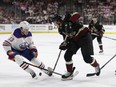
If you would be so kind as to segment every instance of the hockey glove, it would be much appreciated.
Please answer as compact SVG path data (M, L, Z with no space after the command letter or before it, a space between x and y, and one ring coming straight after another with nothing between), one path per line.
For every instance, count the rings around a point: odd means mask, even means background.
M102 38L105 31L103 30L101 30L98 34L100 39L101 38Z
M100 33L104 34L105 30L103 29L99 31L101 32Z
M13 50L9 50L7 53L7 55L10 57L8 58L12 60L14 57L15 59L15 57L17 53L12 51Z
M66 50L68 47L68 43L65 41L60 44L59 49L64 50Z
M32 54L34 57L35 58L39 57L38 56L38 52L36 48L32 48L34 49L31 49Z

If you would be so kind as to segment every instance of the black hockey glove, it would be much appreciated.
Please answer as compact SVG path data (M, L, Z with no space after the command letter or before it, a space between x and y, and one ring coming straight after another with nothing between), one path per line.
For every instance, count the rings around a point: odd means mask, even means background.
M59 49L64 50L66 50L68 47L68 42L65 41L61 43L59 47Z

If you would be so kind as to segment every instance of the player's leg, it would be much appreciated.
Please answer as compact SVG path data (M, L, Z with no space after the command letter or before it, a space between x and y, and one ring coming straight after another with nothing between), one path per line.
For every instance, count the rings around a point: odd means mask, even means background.
M12 49L12 50L7 52L8 55L10 60L12 60L16 62L22 69L31 74L32 78L36 78L36 74L35 73L24 60L25 57L24 57L20 55L22 52L23 51L19 51Z
M49 76L51 76L51 74L52 68L48 67L48 69L47 67L48 71L44 70L45 66L44 63L37 58L32 58L31 62L36 65L40 67L41 68L43 68L41 70L46 74Z
M85 62L88 63L95 68L95 72L99 74L100 74L100 67L98 63L95 58L94 58L89 54L89 50L85 49L86 50L82 51L82 54Z
M102 37L97 37L97 41L99 45L99 49L100 49L99 53L103 53L103 46L102 41Z
M73 68L73 62L72 58L73 54L75 54L77 52L77 48L75 44L74 43L70 43L70 46L65 53L64 58L65 59L67 72L63 75L62 74L62 79L69 79L69 80L73 79L73 70L74 66Z
M93 48L93 44L91 38L91 36L88 35L88 37L85 37L89 39L85 39L88 41L83 40L86 42L83 46L81 46L82 55L85 62L88 63L95 68L95 72L99 74L100 74L100 70L99 65L95 58L94 59L91 55L95 54L94 53Z
M24 57L20 55L16 55L15 57L15 61L22 69L31 74L32 78L38 79L37 78L36 73L34 72L24 60Z
M69 51L66 51L65 56L64 54L65 61L67 72L66 73L62 75L62 79L67 79L68 80L73 78L74 77L71 78L71 77L73 73L72 70L73 72L73 62L72 58L73 52Z
M27 49L21 54L24 56L24 57L34 64L40 67L41 68L42 68L41 70L46 74L50 76L50 75L51 68L47 68L50 69L50 71L43 70L44 67L45 69L45 66L43 62L37 58L36 59L31 50Z

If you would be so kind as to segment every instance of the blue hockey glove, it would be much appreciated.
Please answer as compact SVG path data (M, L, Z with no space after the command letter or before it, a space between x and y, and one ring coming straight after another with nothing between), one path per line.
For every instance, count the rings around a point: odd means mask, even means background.
M13 50L9 50L7 53L7 54L9 57L9 59L15 58L15 55L18 53L11 51Z

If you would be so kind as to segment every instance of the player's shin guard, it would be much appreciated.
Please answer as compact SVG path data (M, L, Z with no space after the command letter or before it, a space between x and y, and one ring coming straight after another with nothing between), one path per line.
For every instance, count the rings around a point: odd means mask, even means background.
M37 79L37 77L35 73L29 66L29 64L27 64L24 60L22 56L18 55L15 56L15 61L22 69L26 71L26 72L31 74L32 78Z
M40 67L41 68L45 68L45 66L39 59L35 58L34 57L31 61L32 63Z
M44 70L45 66L41 61L36 58L33 58L31 61L32 63L40 67L43 72L49 76L52 76L50 75L52 70L49 66L48 68L48 71Z
M93 62L91 63L91 67L92 65L95 69L96 75L98 75L99 77L100 73L100 67L96 60L93 58Z

